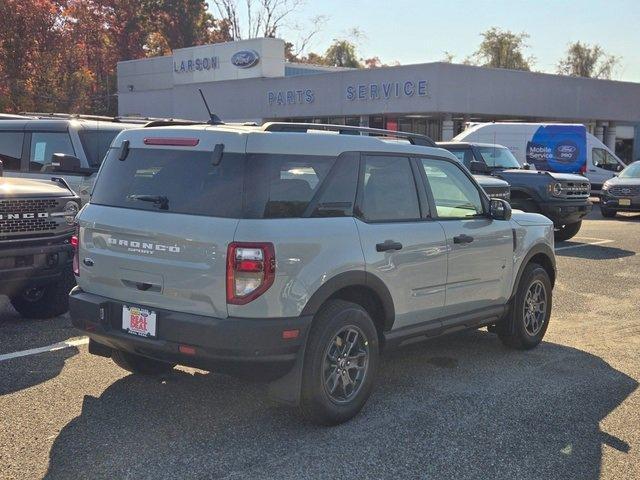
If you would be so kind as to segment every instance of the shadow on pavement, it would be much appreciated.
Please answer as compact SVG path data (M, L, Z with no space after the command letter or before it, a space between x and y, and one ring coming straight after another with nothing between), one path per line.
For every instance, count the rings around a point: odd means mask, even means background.
M548 342L531 352L515 352L504 349L493 335L477 330L388 353L382 362L378 386L362 413L348 424L332 428L320 428L304 423L294 410L268 402L264 385L246 383L220 374L189 373L179 370L163 377L145 378L130 375L112 384L99 397L85 396L81 414L65 426L52 445L47 478L266 478L556 478L598 479L603 443L624 453L630 449L627 443L600 430L599 423L634 391L639 384L594 355Z
M608 260L628 257L636 255L636 252L629 250L603 245L586 245L582 242L577 242L567 241L565 242L559 243L555 246L560 247L576 246L580 248L569 248L556 251L556 256L561 257L567 257L596 260Z
M0 396L11 394L47 381L58 376L64 367L66 360L78 354L79 352L78 347L71 347L60 350L27 357L22 357L0 362Z

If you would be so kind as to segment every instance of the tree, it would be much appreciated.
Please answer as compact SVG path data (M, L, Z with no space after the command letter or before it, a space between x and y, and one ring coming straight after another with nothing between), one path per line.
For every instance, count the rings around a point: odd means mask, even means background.
M242 13L239 8L237 0L212 0L212 4L216 7L220 18L228 22L231 35L234 40L246 38L275 37L278 31L289 16L303 5L304 0L245 0L244 12L246 17L243 24Z
M527 46L525 42L529 35L525 33L514 33L510 31L503 31L497 27L493 27L481 34L483 39L478 49L473 55L470 63L488 67L509 69L530 71L534 61L533 57L529 57L525 58L523 51Z
M358 59L356 52L356 48L354 44L347 40L336 39L324 54L324 63L329 66L353 68L362 68L362 65Z
M322 15L313 16L305 25L287 23L291 16L304 4L306 0L245 0L244 7L240 8L237 0L211 0L212 5L214 5L220 18L228 27L228 32L231 39L236 40L265 37L273 38L279 35L281 30L285 25L291 32L297 32L297 38L292 42L287 42L285 49L285 54L288 61L304 62L303 52L307 49L311 41L322 29L329 18Z
M452 53L448 51L444 51L444 58L440 61L447 63L453 63L454 57L455 59L455 54Z
M60 40L60 28L58 24L58 18L62 2L47 0L1 0L0 5L0 94L0 106L3 110L14 111L37 108L37 104L33 97L35 82L41 71L45 77L49 73L48 64L53 59L42 46L53 46Z
M619 64L620 58L606 53L599 45L595 45L591 46L579 41L569 44L565 57L558 62L557 73L570 76L603 79L610 79L612 75L614 68Z
M208 11L207 3L203 0L147 0L147 15L153 18L147 51L150 56L168 54L174 49L232 40L231 27L227 20L216 20Z

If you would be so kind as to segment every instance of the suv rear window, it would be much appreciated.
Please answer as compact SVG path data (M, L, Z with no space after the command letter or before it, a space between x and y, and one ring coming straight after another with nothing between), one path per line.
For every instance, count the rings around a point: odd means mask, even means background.
M99 167L108 151L112 141L120 132L120 130L80 130L78 134L82 143L89 165L93 167Z
M243 155L225 153L219 165L213 166L212 152L164 149L131 149L124 162L119 160L120 149L111 149L96 183L90 203L133 209L163 211L174 213L239 218L242 208L243 174L244 166Z
M120 149L110 149L93 191L91 203L117 207L219 217L260 219L269 218L329 217L352 215L358 176L358 156L347 155L338 163L335 157L322 156L225 153L219 165L213 165L212 152L165 149L131 149L124 162L119 160Z

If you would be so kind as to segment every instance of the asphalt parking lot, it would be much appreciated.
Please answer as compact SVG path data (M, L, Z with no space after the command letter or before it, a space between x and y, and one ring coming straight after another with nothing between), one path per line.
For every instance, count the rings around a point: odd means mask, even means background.
M609 221L594 210L575 239L557 245L559 277L554 292L554 311L544 343L537 349L524 353L505 350L496 337L485 330L468 332L410 346L384 356L377 388L359 417L337 428L319 428L301 422L296 412L267 400L263 384L248 383L218 374L182 368L169 375L153 378L132 377L107 359L91 356L66 315L51 321L24 321L0 298L0 478L351 478L503 478L640 479L640 282L640 215L630 215ZM23 352L66 341L54 350Z

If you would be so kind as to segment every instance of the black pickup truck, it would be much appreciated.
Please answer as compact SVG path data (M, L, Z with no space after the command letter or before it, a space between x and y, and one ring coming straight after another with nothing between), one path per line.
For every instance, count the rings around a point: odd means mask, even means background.
M74 230L74 218L80 207L80 199L69 187L63 179L53 177L49 180L34 180L2 177L2 161L0 163L0 294L8 295L14 308L25 318L50 318L68 311L68 293L76 283L72 268L74 253L71 240Z
M537 171L521 166L513 155L506 147L490 144L458 142L439 142L438 146L452 152L473 174L488 174L506 181L510 184L511 192L510 202L513 208L529 212L541 213L553 221L555 229L555 240L560 241L568 240L577 234L581 226L582 218L591 211L592 205L589 198L591 188L588 178L579 175Z

